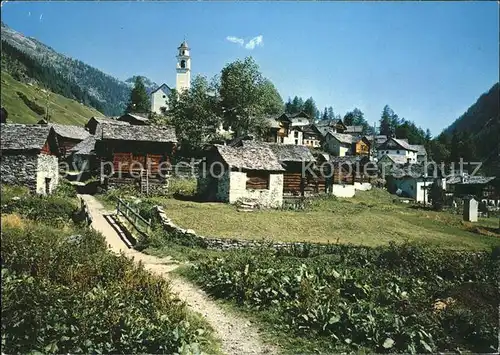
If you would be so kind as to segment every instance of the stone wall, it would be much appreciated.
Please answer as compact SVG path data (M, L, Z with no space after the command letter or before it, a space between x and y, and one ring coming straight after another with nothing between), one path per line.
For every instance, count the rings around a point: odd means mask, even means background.
M247 174L244 172L234 172L230 172L229 195L229 202L234 203L242 199L256 200L259 205L266 207L281 207L283 203L283 174L270 174L269 183L269 189L246 189Z
M372 187L371 183L363 183L355 182L354 185L355 190L366 191L368 191L372 189Z
M166 215L162 207L156 206L155 211L156 215L163 228L176 243L187 246L195 246L208 249L227 250L233 249L252 248L264 246L270 247L275 249L279 249L297 247L301 247L306 244L321 247L328 247L328 244L292 242L267 242L264 240L245 240L225 238L216 238L203 236L190 229L183 229L172 222Z
M39 154L37 158L36 190L37 193L42 194L46 194L46 178L50 179L49 186L49 193L52 193L57 186L59 182L59 171L58 158L53 155Z
M337 197L342 197L347 198L354 197L355 193L355 187L356 186L352 185L333 184L332 187L331 194Z
M0 162L1 182L5 184L20 185L28 187L32 192L36 191L37 185L36 173L37 167L37 156L33 154L31 155L1 155Z

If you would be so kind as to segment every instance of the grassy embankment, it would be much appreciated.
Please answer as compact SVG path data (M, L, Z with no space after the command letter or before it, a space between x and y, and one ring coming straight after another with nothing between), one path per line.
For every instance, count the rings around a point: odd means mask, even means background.
M219 343L212 338L212 330L201 317L190 312L185 305L171 291L167 280L151 274L123 255L116 255L110 252L102 235L73 221L75 208L79 205L73 190L66 183L51 197L29 196L25 189L2 186L1 232L2 286L2 350L7 353L134 353L192 354L201 349L209 353L219 353Z
M1 72L1 105L5 107L8 113L8 123L20 123L33 124L38 122L43 117L32 110L21 98L17 92L21 92L31 101L46 109L47 97L51 123L56 123L82 126L93 116L103 116L103 114L92 108L86 106L76 101L48 91L45 94L40 87L27 85L16 80L6 72Z
M500 234L493 229L498 225L498 218L481 218L477 224L463 223L461 215L456 215L446 212L438 212L416 208L405 204L393 202L393 196L383 190L375 189L366 192L358 191L353 199L342 199L328 198L316 200L307 210L298 212L294 211L268 210L241 213L234 206L220 203L202 203L176 200L171 198L154 198L150 200L164 206L168 216L173 222L186 229L191 229L206 236L263 240L288 241L352 244L370 246L387 245L390 241L403 242L407 241L427 243L446 248L476 250L487 249L492 246L500 245Z

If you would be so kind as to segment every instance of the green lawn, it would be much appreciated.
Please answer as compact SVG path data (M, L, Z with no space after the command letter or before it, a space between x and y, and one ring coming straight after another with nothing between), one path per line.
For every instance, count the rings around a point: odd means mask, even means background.
M184 228L192 229L205 236L250 239L264 239L284 241L333 242L347 243L375 246L388 243L392 241L400 242L407 241L426 242L447 248L476 250L500 245L500 234L494 232L484 236L467 230L473 227L490 228L498 225L498 219L483 219L473 226L467 223L462 223L460 216L444 212L437 212L411 208L410 206L393 202L393 196L382 190L375 189L367 192L358 191L353 199L326 199L316 201L312 207L305 211L290 211L268 210L249 212L238 212L234 206L221 203L202 203L181 201L173 199L153 199L165 207L167 216L175 223Z
M31 100L46 108L46 97L49 92L49 112L51 116L51 122L56 123L76 125L84 125L91 116L104 116L99 111L57 94L48 91L44 94L39 87L27 85L16 80L6 73L2 71L1 76L1 103L6 109L8 113L7 123L21 123L32 124L38 122L42 117L29 108L17 94L18 91L23 93Z

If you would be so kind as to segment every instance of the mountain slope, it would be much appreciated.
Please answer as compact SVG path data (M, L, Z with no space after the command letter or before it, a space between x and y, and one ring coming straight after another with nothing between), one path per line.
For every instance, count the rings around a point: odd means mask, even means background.
M51 122L56 123L79 125L84 125L91 116L104 116L100 112L75 101L33 85L28 85L15 80L8 74L2 71L1 76L1 104L8 110L8 123L36 123L45 116L36 112L28 106L30 104L42 107L45 112L47 105L47 97L48 99L48 108Z
M498 82L493 85L489 91L481 95L475 103L461 116L456 121L443 131L443 133L451 136L453 133L466 134L470 137L478 161L482 161L485 166L485 170L496 174L500 174L499 144L500 130L500 86Z
M11 73L15 79L22 81L36 81L39 85L66 97L71 98L97 109L110 116L122 114L129 98L132 86L129 82L123 82L82 62L63 55L46 45L33 38L27 37L9 27L2 22L1 27L2 51L2 70ZM156 84L145 78L148 84L154 85Z

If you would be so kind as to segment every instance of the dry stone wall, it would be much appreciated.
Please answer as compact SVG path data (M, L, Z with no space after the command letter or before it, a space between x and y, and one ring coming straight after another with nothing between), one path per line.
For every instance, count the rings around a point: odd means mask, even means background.
M178 226L169 219L161 206L156 206L155 208L158 219L165 231L179 244L189 246L195 246L208 249L227 250L233 249L252 248L263 246L267 246L276 249L296 247L300 247L307 243L293 242L270 242L255 240L247 240L224 238L216 238L203 236L190 229L185 229ZM308 243L306 244L322 247L327 247L328 245L316 243Z
M27 187L32 191L36 191L37 179L36 181L37 161L37 156L33 154L34 155L1 155L0 162L1 182L6 184L19 185L23 185Z

